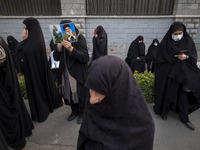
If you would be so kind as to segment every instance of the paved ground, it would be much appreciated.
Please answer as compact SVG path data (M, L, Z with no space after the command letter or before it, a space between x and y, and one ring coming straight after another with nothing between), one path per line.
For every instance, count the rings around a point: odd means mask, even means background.
M76 150L77 139L80 126L76 123L77 119L70 122L66 120L68 115L70 114L70 110L69 106L62 106L54 111L54 113L50 114L47 121L40 123L34 123L35 128L33 131L33 135L27 138L27 144L25 148L27 150ZM169 113L168 120L164 121L159 116L155 116L153 112L152 105L149 106L149 107L153 115L155 121L156 127L154 145L154 150L200 150L200 110L195 112L190 115L190 119L193 124L195 124L196 128L194 131L189 130L185 125L180 122L177 114L173 112Z

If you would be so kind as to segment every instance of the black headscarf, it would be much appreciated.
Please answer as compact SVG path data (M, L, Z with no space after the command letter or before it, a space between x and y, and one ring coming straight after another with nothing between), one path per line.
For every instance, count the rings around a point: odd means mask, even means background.
M38 121L41 122L47 119L49 112L52 112L54 107L58 107L60 102L58 101L56 91L55 83L53 83L52 74L51 76L50 68L49 64L48 64L46 52L45 43L41 27L37 19L30 17L31 18L26 18L23 22L26 26L27 31L28 29L28 37L27 39L23 41L23 47L22 45L24 68L23 66L28 96L28 98L30 106L32 118L34 121Z
M189 114L198 108L199 108L200 102L200 85L199 87L200 79L200 71L197 66L197 53L195 45L192 39L187 32L184 24L180 22L174 22L170 27L168 31L161 42L157 55L156 59L155 78L155 113L162 115L171 109L176 110L177 96L178 96L179 88L184 86L186 88L191 90L190 94L193 96L189 100ZM172 38L172 33L176 31L183 29L183 36L181 40L175 42ZM189 56L189 58L182 61L173 55L179 54L180 50L186 50L185 54Z
M0 39L0 43L1 45L4 49L6 53L6 59L5 63L3 67L0 67L0 128L8 145L13 148L20 150L25 147L26 141L25 142L25 137L31 135L32 133L33 125L25 106L24 102L23 101L20 89L14 66L9 51L7 44L5 42L1 36Z
M7 38L7 42L10 50L12 55L13 54L16 52L16 49L18 42L13 36L8 36Z
M88 74L85 85L89 88L94 90L97 92L106 96L102 101L96 104L92 105L87 100L86 105L86 110L83 118L84 118L79 132L78 145L78 150L145 150L153 150L154 128L154 123L150 113L143 95L139 86L131 71L125 62L119 58L112 56L105 56L99 58L92 62L88 70Z
M99 26L96 28L98 37L97 38L93 37L93 51L92 60L94 60L101 56L107 55L107 34L106 32L102 26Z

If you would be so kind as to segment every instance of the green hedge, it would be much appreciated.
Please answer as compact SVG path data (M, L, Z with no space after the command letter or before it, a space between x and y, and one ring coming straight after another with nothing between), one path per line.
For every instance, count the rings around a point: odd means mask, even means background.
M144 73L139 73L136 71L135 71L134 75L144 95L147 102L149 103L153 103L154 101L154 74L150 72L145 71ZM21 91L22 95L24 99L27 99L27 95L25 81L24 76L22 74L18 74L18 78Z
M147 102L149 103L153 103L154 101L154 79L155 77L153 73L146 71L143 73L139 73L136 71L135 70L134 75L144 95Z
M26 86L25 82L24 75L23 75L19 73L18 75L17 73L18 81L19 79L19 84L21 92L23 99L27 99L28 98L27 95Z

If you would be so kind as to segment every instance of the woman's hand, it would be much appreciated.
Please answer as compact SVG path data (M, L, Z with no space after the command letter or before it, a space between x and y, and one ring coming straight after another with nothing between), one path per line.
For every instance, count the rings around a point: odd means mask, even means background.
M62 49L62 45L63 44L59 43L57 45L57 50L60 52Z
M63 46L71 52L72 52L73 48L73 47L70 42L69 42L65 40L64 39L61 43Z
M94 37L97 38L99 36L96 34L94 34Z
M141 58L139 57L135 58L138 60Z
M183 60L187 59L187 55L183 53L181 53L174 56L177 57L179 60Z

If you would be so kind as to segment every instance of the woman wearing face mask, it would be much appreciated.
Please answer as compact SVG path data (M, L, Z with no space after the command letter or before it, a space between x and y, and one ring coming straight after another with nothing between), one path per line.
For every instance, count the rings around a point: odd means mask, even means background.
M189 129L193 130L195 129L194 125L190 121L188 115L192 112L196 110L200 107L200 84L199 86L200 80L200 71L197 66L197 53L195 45L192 39L186 31L186 28L184 24L180 22L174 22L166 34L161 43L157 55L156 59L155 78L155 108L154 106L155 113L160 115L165 121L167 118L167 114L170 110L174 110L178 112L180 119Z
M127 56L125 60L127 64L128 64L134 74L135 69L136 70L139 72L144 72L145 68L145 44L143 42L143 36L138 36L131 44L129 48Z
M153 74L154 70L154 66L157 52L159 47L159 43L158 39L154 39L152 43L149 47L148 52L145 57L147 65L147 70L152 72Z
M79 134L77 150L153 150L154 128L154 122L150 113L147 105L143 95L139 86L130 69L124 61L114 56L103 56L93 61L90 66L88 70L88 75L85 84L90 90L90 100L86 102L86 107L83 122L80 129Z

